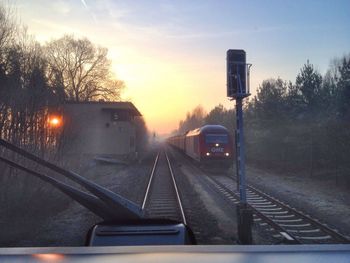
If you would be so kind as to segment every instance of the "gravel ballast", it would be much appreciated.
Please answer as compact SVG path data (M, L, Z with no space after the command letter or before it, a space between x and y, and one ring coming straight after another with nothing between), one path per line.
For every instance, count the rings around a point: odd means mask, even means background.
M246 171L248 182L268 194L313 217L346 235L350 236L350 207L349 203L350 197L350 193L343 188L335 184L334 180L303 176L288 174L280 174L251 167L247 167Z

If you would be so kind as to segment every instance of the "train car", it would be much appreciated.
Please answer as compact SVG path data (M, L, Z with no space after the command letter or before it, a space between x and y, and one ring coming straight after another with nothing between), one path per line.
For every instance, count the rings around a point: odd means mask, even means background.
M186 134L182 135L179 135L168 138L168 140L167 140L169 144L182 151L185 151L185 138Z
M206 125L202 127L194 130L189 131L184 135L180 135L169 138L168 142L175 147L183 151L187 155L199 162L203 164L213 164L215 163L220 164L231 165L233 161L234 150L233 149L233 141L232 137L224 126L218 125Z

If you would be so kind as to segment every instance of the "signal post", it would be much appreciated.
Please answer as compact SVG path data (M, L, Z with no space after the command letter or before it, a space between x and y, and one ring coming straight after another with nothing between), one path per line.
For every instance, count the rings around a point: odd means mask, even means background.
M237 186L240 197L240 201L237 207L237 216L238 220L237 224L238 228L238 236L240 244L252 244L252 233L251 228L253 219L252 212L247 203L246 192L245 167L245 151L244 144L243 121L243 109L242 107L243 99L249 96L249 76L251 64L246 64L246 52L243 50L237 50L231 49L227 51L227 97L236 101L236 128L235 132L236 152L236 166Z

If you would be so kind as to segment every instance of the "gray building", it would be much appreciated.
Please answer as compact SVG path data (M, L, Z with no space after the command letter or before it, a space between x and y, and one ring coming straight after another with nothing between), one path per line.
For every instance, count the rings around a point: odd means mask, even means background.
M135 156L136 128L133 122L134 117L142 115L131 102L109 102L99 101L97 102L67 102L63 107L63 119L65 148L67 153L72 154L85 154L95 156L107 156L120 157L124 158L130 156Z

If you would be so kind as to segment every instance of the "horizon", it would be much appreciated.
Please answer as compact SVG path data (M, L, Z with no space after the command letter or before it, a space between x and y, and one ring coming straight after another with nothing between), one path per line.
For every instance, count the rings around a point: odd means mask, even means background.
M154 1L148 2L138 1L126 2L105 0L101 1L62 1L49 2L40 0L29 3L23 0L19 0L10 6L14 7L23 25L28 26L28 31L42 44L67 34L73 34L77 37L86 37L94 43L107 48L116 77L125 82L126 88L121 100L130 100L140 111L144 117L149 130L160 135L168 134L177 127L180 120L185 118L187 112L201 104L207 112L215 106L221 103L227 108L233 108L235 104L226 98L226 50L231 49L244 49L247 53L247 62L252 63L251 76L251 92L254 96L259 85L266 79L279 77L284 80L293 82L302 67L308 59L323 76L326 72L333 58L344 56L349 53L350 39L350 19L347 13L350 8L350 1L325 1L317 2L289 1L270 1L270 7L260 1L253 1L246 3L227 1L214 2L210 1L182 1L174 3L167 1Z

